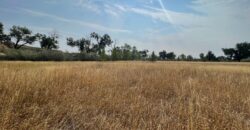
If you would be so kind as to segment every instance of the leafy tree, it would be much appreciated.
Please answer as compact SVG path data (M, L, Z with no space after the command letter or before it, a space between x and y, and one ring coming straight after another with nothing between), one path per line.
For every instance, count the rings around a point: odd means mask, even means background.
M133 45L131 55L131 59L134 60L140 59L140 55L136 47L134 46Z
M97 53L97 51L100 55L100 52L101 54L99 45L101 37L99 34L98 34L94 32L93 31L90 35L90 39L91 38L95 39L96 43L93 43L91 39L89 40L91 40L90 43L91 43L93 47L91 48L91 52Z
M148 54L146 54L150 51L146 50L141 50L143 51L139 51L140 55L140 57L141 57L145 60L148 56Z
M132 56L131 52L131 48L132 49L130 45L126 44L125 45L121 47L123 55L123 60L131 60L131 54Z
M216 61L217 59L213 52L212 51L208 51L208 52L205 58L207 59L205 60L212 61Z
M115 47L112 49L111 56L112 60L115 60L113 61L117 60L121 60L122 58L122 51L120 47Z
M11 47L10 38L8 35L4 34L4 28L2 23L0 21L0 43L1 43L8 46L9 47Z
M175 56L174 52L169 52L171 53L167 53L166 57L168 58L166 59L173 60L176 58L176 54Z
M100 43L101 36L98 34L94 32L93 31L90 35L90 37L95 39L98 45L99 41Z
M233 48L224 48L222 49L225 55L226 55L228 60L232 60L235 55L236 50Z
M88 39L82 38L78 40L74 40L73 38L67 38L67 45L71 46L72 47L78 47L80 51L85 53L89 53L93 52L94 53L98 53L101 58L107 58L107 55L105 53L105 48L106 46L110 46L113 42L108 34L103 34L105 35L101 36L98 34L94 32L90 34L90 39ZM95 39L95 42L92 41L92 39Z
M71 46L72 47L78 47L80 52L87 53L91 52L90 51L90 43L91 45L90 40L84 38L78 39L80 40L75 40L72 38L67 38L67 45Z
M38 39L40 40L40 44L41 48L47 49L50 50L54 49L58 49L58 41L57 39L59 38L58 34L52 34L51 36L47 36L43 34L37 34Z
M113 42L111 38L108 34L104 34L102 38L101 36L101 39L99 45L101 49L105 49L106 46L110 46Z
M200 55L200 60L205 61L205 57L204 53L200 53L199 57Z
M150 61L156 61L157 60L157 56L156 56L154 51L153 51L150 57Z
M0 21L0 43L2 43L3 39L3 25Z
M183 61L187 60L187 58L185 54L180 54L182 55L178 56L178 60L182 60Z
M159 57L163 60L165 60L167 57L167 53L164 49L162 52L159 52Z
M96 51L100 54L99 55L102 53L106 54L105 53L105 48L106 46L110 46L113 42L111 38L108 34L103 34L105 35L101 36L98 34L94 32L90 34L90 37L94 39L95 39L97 44L95 44L93 45L93 49L91 50Z
M244 43L240 43L236 44L236 50L235 59L239 61L241 61L243 59L249 58L250 56L250 43L246 42L242 42Z
M194 59L192 55L188 55L187 57L187 61L193 61L193 59Z
M27 44L31 44L30 45L34 43L36 41L37 37L32 35L32 31L25 27L15 26L13 26L10 30L10 37L15 39L16 40L14 44L14 48L17 49L18 49ZM21 43L23 44L20 44Z
M250 43L246 42L241 42L243 43L238 43L236 44L236 48L224 48L222 49L224 53L227 57L230 60L235 59L233 60L241 61L242 59L246 59L250 57Z
M3 25L0 21L0 35L3 34Z
M228 60L228 57L220 56L218 56L217 59L219 61L224 61Z

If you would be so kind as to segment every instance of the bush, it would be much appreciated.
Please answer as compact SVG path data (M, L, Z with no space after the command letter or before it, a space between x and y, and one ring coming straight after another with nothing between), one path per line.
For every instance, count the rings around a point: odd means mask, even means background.
M243 59L240 61L245 62L250 62L250 58L246 58L248 59Z
M17 49L5 48L1 50L0 59L1 60L11 60L18 61L16 60L25 61L95 61L102 60L102 58L96 54L94 53L65 53L61 51L55 50L48 50L37 48L27 47L23 47L25 48ZM105 60L109 60L109 56L105 57Z
M82 53L64 53L64 60L67 61L95 61L100 59L98 55L94 53L88 53L90 54Z
M39 54L38 52L38 58L35 60L44 61L64 61L64 56L63 52L57 51L46 50L42 50Z
M15 60L32 61L63 61L64 59L64 57L63 52L58 51L44 50L37 51L31 50L25 50L19 49L21 50L11 49L5 49L3 53L6 55L0 56L1 61L2 60Z

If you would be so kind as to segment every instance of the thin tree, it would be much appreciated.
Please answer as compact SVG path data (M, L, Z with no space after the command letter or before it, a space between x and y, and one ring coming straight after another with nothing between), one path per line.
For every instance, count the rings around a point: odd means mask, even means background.
M154 51L153 51L150 57L150 61L156 61L157 60L157 56L156 56Z

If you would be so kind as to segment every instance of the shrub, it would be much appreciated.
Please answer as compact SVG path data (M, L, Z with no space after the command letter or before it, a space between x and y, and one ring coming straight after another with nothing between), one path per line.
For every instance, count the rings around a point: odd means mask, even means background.
M243 62L250 62L250 58L247 58L245 59L240 60Z
M32 61L63 61L64 59L64 57L63 52L58 51L44 50L37 51L31 50L25 50L19 49L21 50L11 49L5 49L4 52L5 55L1 56L0 57L1 60L15 60Z
M87 53L64 53L64 60L67 61L94 61L99 60L99 56L97 54L93 53L85 54Z

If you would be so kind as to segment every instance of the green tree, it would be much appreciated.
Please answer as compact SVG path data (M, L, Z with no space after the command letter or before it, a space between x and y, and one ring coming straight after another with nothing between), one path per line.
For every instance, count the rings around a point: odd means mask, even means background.
M208 51L208 52L205 58L207 59L205 60L212 61L216 61L217 59L213 52L212 51Z
M224 48L222 49L224 53L227 57L228 60L233 60L233 58L235 55L236 50L233 48Z
M134 45L132 48L132 51L131 54L132 52L131 57L132 60L136 60L140 59L140 55L136 47Z
M156 61L157 60L157 56L156 56L154 51L153 51L150 57L150 61Z
M78 39L80 40L75 40L72 38L67 38L67 45L71 46L72 47L78 47L79 51L83 53L89 53L90 51L90 43L91 45L90 40L84 38Z
M241 61L242 59L246 59L250 57L250 43L246 42L241 42L243 43L237 43L235 48L224 48L222 49L224 53L227 57L230 60L235 59L233 60Z
M168 60L174 60L176 58L176 54L175 56L174 52L170 52L169 54L168 52L166 56Z
M92 38L96 40L96 44L93 45L93 49L91 50L96 51L97 51L99 55L104 54L105 54L105 50L106 46L110 46L113 42L111 38L108 34L103 34L105 35L101 36L98 34L94 32L90 34L90 38Z
M246 42L242 42L244 43L240 43L236 44L236 50L235 59L239 61L241 61L243 59L249 58L250 56L250 43Z
M10 38L8 35L4 34L4 27L2 23L0 21L0 43L8 46L9 47L11 47L12 44L10 42L11 39Z
M59 38L58 34L55 33L50 36L47 36L43 34L37 34L38 40L39 38L41 48L47 49L50 50L54 49L58 49L58 41L57 39Z
M10 30L10 37L16 40L14 43L14 48L17 49L18 49L27 44L31 44L30 45L34 43L36 41L37 37L33 35L32 36L32 31L25 27L15 26L13 26Z
M95 39L98 45L99 41L100 43L101 36L95 32L92 32L90 35L90 37Z
M90 42L91 43L93 47L91 48L91 52L95 53L99 53L100 54L101 53L99 45L101 37L100 35L95 32L92 32L90 35L90 39L91 37ZM95 44L91 39L93 38L95 40Z
M106 46L110 46L113 42L111 38L108 34L104 34L101 38L99 45L101 49L105 49Z
M188 55L186 60L189 61L193 61L194 59L192 55Z
M139 51L140 55L140 56L144 61L148 56L148 54L146 54L150 51L146 50L141 50L143 51Z
M165 60L166 60L167 56L167 52L164 50L160 52L159 51L159 55L160 59Z
M3 34L3 29L4 31L3 26L3 25L0 21L0 35Z
M123 58L121 59L126 60L131 60L132 59L131 56L132 58L131 54L132 56L131 51L132 47L129 45L125 43L125 45L121 47L123 56Z
M178 58L178 60L184 61L188 59L187 58L185 54L181 54Z
M113 50L112 48L111 57L113 61L120 60L122 59L122 51L120 47L114 47Z
M217 59L219 61L224 61L228 60L228 57L220 56L218 56Z
M205 57L204 53L200 53L199 58L200 56L200 60L205 61Z

